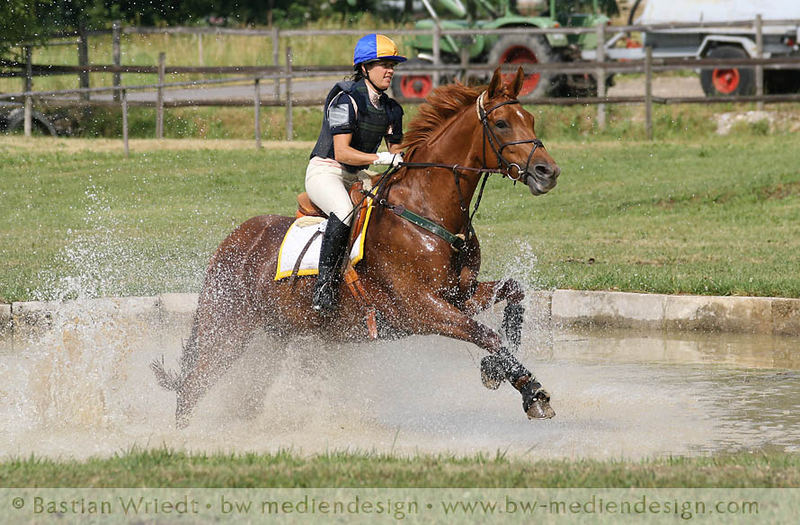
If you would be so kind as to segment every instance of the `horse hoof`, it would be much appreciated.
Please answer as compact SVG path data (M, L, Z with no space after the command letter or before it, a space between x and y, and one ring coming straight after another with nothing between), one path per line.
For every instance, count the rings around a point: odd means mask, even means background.
M523 400L523 407L529 419L549 419L555 417L555 412L550 404L550 396L545 390L540 388L535 391L531 396Z
M481 359L481 378L483 385L488 389L497 390L504 380L504 375L502 366L497 356L492 355L488 355Z

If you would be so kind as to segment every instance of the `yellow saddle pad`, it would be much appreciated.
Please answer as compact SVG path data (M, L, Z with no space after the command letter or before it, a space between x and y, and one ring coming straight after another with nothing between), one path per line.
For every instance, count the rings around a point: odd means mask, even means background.
M320 217L300 217L294 221L287 231L282 242L278 257L278 263L275 281L291 276L299 257L311 238L319 232L303 255L298 268L297 275L301 276L318 274L318 265L322 239L328 220ZM364 243L367 228L373 207L369 205L366 214L366 218L350 251L350 261L353 266L364 258Z

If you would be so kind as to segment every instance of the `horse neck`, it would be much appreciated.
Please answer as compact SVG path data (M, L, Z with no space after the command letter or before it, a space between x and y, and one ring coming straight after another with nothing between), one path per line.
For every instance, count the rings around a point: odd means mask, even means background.
M465 215L461 206L469 206L475 192L480 176L479 172L471 170L459 170L458 181L452 170L444 168L410 168L398 184L412 201L408 201L410 205L432 219L441 221L454 230L459 230L464 227ZM424 146L418 146L406 161L410 162L431 163L474 168L482 168L482 129L473 109L467 108L445 124L445 130Z

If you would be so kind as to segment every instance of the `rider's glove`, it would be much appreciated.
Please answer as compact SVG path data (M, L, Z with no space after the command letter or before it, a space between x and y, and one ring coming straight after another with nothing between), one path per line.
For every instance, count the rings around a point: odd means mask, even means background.
M378 159L374 161L374 164L389 165L396 167L403 161L402 153L395 154L388 152L377 152Z

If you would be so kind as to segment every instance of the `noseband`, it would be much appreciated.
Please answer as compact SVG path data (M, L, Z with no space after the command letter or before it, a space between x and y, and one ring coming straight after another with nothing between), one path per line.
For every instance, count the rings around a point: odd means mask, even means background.
M476 109L479 120L483 127L483 161L484 169L486 166L486 146L488 142L498 159L503 174L515 182L520 181L526 184L528 177L531 176L529 169L531 161L536 151L540 147L544 147L542 142L537 138L501 143L499 139L489 124L488 117L493 111L505 105L520 104L519 99L513 99L501 102L493 106L487 111L484 106L483 98L487 91L483 91L479 96L476 102ZM503 155L503 151L506 147L521 144L534 144L526 160L524 168L516 163L509 162ZM514 170L516 174L512 174Z

